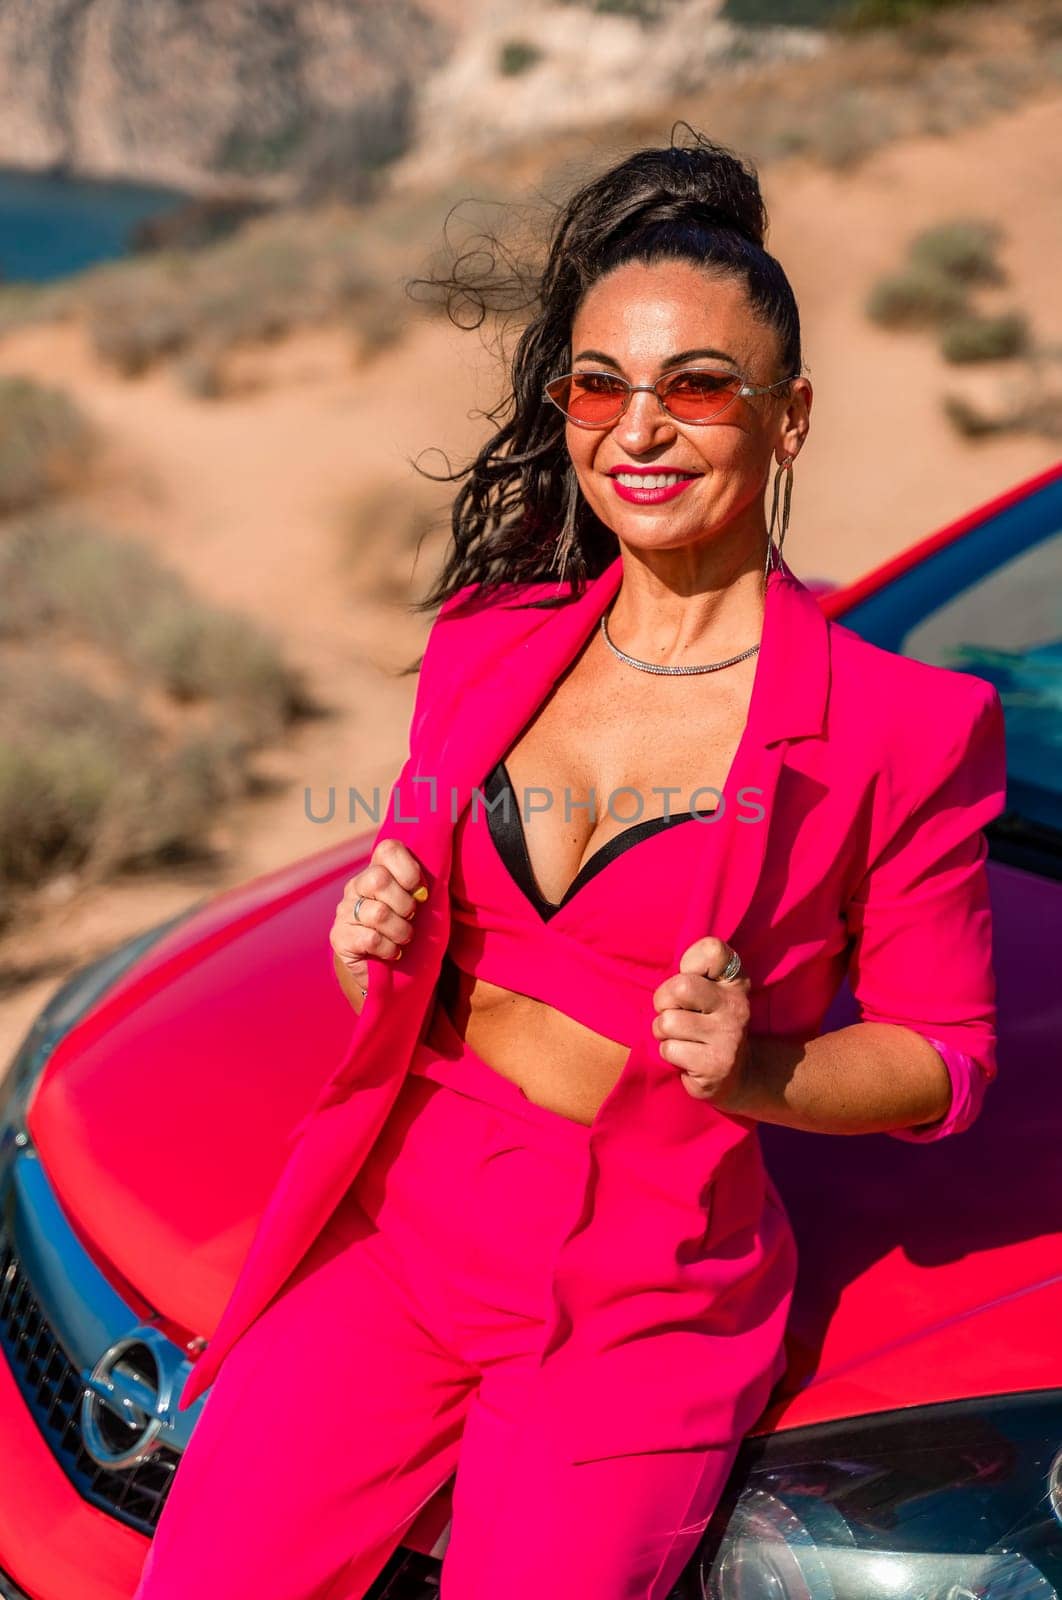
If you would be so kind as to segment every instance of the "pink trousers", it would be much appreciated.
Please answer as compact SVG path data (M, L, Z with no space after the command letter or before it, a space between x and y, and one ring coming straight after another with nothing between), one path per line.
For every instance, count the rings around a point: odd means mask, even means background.
M424 1504L454 1473L452 1526L442 1565L441 1600L664 1600L691 1558L724 1487L739 1445L630 1455L571 1465L557 1452L536 1384L536 1354L546 1333L553 1261L577 1214L585 1181L588 1128L535 1104L464 1044L438 1006L429 1040L420 1045L385 1128L351 1187L291 1278L229 1352L208 1394L164 1506L134 1600L360 1600Z

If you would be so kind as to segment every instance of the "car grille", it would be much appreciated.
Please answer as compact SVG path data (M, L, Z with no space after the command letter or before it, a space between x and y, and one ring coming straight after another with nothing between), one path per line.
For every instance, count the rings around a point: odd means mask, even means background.
M0 1223L0 1341L22 1395L66 1475L85 1499L148 1536L153 1534L182 1454L163 1445L144 1464L125 1470L102 1469L83 1449L80 1433L81 1380L45 1319L5 1228ZM442 1561L398 1546L366 1594L366 1600L438 1600ZM692 1600L691 1573L689 1569L667 1600ZM22 1593L0 1571L0 1600L9 1594L21 1600Z
M146 1462L125 1470L108 1470L98 1465L83 1448L80 1427L80 1407L83 1389L78 1371L72 1365L43 1315L5 1230L0 1229L0 1342L28 1408L67 1476L85 1499L145 1534L153 1534L181 1454L163 1445Z

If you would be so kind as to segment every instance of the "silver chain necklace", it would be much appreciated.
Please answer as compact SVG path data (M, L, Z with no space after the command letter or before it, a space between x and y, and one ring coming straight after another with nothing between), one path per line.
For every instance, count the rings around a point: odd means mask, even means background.
M705 665L663 665L644 661L627 654L617 647L609 636L607 625L607 614L603 613L600 620L601 631L605 642L616 657L635 668L655 674L672 675L684 675L697 674L715 671L735 664L747 658L760 649L759 643L740 653L722 661Z

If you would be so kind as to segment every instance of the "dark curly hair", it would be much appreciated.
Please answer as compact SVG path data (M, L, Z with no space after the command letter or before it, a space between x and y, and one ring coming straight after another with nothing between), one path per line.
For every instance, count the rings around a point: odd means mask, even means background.
M521 310L531 311L511 359L511 392L488 417L500 425L469 466L455 473L423 474L440 482L464 479L452 508L452 542L435 584L412 609L431 610L468 584L478 584L478 594L550 580L554 547L569 504L574 504L574 543L566 565L572 593L526 604L549 607L571 602L616 556L616 537L579 495L569 501L571 474L562 415L542 399L544 383L571 367L571 327L582 296L601 277L622 264L681 260L743 280L753 311L778 333L782 377L802 372L799 315L792 288L779 262L763 248L768 219L755 168L730 150L695 132L688 123L675 123L668 147L642 149L592 179L570 196L556 218L541 274L498 274L498 241L466 251L447 275L413 279L406 285L444 291L447 314L457 327L478 327L488 314L526 291ZM692 147L674 144L675 128L682 126L695 137Z

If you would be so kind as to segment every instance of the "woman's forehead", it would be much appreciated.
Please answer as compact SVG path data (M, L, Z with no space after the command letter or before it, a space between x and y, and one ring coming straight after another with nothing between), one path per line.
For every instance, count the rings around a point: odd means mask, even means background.
M619 269L591 286L580 303L571 326L573 356L589 345L622 361L647 358L665 361L679 352L704 347L729 352L739 361L772 346L776 335L751 307L744 284L732 276L710 275L682 262L649 268L636 264Z

